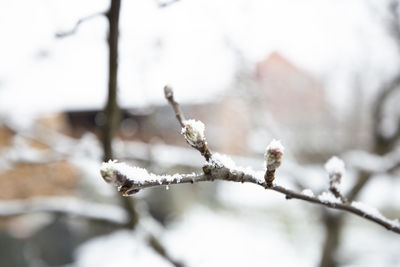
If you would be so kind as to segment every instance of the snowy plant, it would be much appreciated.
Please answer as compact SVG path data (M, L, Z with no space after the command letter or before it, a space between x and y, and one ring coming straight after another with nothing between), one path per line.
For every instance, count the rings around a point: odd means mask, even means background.
M248 168L237 167L235 163L228 157L217 154L219 153L214 154L208 149L204 132L204 124L199 121L193 120L185 120L182 112L178 103L174 100L172 88L168 86L164 88L166 98L173 108L177 119L182 127L182 133L189 145L197 150L202 154L206 161L203 167L203 173L193 174L159 175L149 173L147 170L114 161L110 161L103 164L100 171L103 178L106 182L111 183L116 186L123 195L131 195L145 188L162 185L167 186L174 184L192 183L218 180L257 184L266 189L275 191L284 195L286 199L297 199L324 206L329 208L341 210L349 212L376 223L396 233L400 233L400 227L397 221L388 219L376 212L370 213L372 209L362 208L358 205L352 205L341 193L338 188L345 171L343 161L336 157L331 158L325 166L330 181L329 192L323 192L320 196L315 196L311 190L305 190L301 192L297 192L280 185L273 183L276 169L281 165L284 149L280 141L274 140L267 146L265 155L266 165L266 172L260 175L260 172L256 172Z
M345 165L343 161L337 157L334 156L328 160L324 167L328 174L329 178L329 189L335 197L341 199L342 202L347 202L347 200L341 193L339 187L341 180L345 173Z
M200 121L190 119L192 120L186 120L182 123L184 123L184 127L183 127L181 132L184 136L187 142L192 146L196 148L200 148L204 145L205 141L204 132L205 128L204 124Z

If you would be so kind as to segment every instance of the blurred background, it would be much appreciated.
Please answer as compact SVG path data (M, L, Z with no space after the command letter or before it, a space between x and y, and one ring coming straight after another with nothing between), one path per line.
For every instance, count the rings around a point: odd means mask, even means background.
M254 185L219 182L154 188L143 190L131 198L123 198L100 177L99 168L103 160L116 159L161 174L200 172L205 159L186 144L172 110L164 98L163 85L171 84L187 118L199 119L205 123L207 139L211 150L230 155L238 164L260 170L264 168L263 152L272 138L280 139L285 147L285 159L277 175L278 182L296 190L311 189L317 194L328 189L328 177L322 166L333 154L345 159L347 172L343 180L342 189L349 199L361 201L377 208L388 218L400 218L400 153L398 146L400 127L400 12L398 0L169 0L143 0L131 1L109 0L22 0L4 1L0 3L0 231L0 266L22 267L157 266L318 266L322 267L351 266L400 266L400 244L398 236L366 220L296 200L285 200L283 195L263 190Z

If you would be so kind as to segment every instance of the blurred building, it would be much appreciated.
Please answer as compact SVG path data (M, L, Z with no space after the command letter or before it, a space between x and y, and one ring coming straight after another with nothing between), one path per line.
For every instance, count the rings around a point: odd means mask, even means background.
M260 97L264 97L265 101L265 107L277 121L285 125L311 125L326 117L326 108L327 106L322 85L313 77L305 71L300 69L276 51L257 64L255 75L255 79L259 85L260 93Z

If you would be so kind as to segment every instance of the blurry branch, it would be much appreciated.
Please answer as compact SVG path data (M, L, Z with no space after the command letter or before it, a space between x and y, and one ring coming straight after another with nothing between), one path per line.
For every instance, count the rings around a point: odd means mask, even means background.
M395 131L389 135L382 131L382 120L386 103L389 98L396 90L400 89L400 72L392 80L381 88L375 100L372 112L374 144L372 151L375 154L389 156L400 136L400 118L398 121ZM326 233L324 248L319 267L333 267L338 265L335 259L335 255L338 249L340 243L339 239L343 228L343 215L336 216L325 214L324 218ZM385 169L372 170L368 168L360 168L359 176L358 180L347 195L349 201L356 199L375 172L388 173L395 171L400 165L398 157L390 164L386 164ZM390 0L388 8L389 13L385 22L386 26L396 45L399 53L400 51L400 30L399 7L399 0ZM377 7L370 8L375 14Z
M103 112L105 121L102 130L102 139L104 156L104 160L108 160L113 158L113 152L112 145L115 134L119 127L121 118L121 114L117 99L118 83L118 64L119 30L119 24L121 0L111 0L110 10L107 12L108 26L109 24L108 41L109 59L108 66L109 70L108 81L108 96L106 105ZM129 222L125 225L129 228L136 228L139 219L139 215L135 208L135 203L133 199L124 198L120 196L120 199L129 216ZM182 266L182 265L172 260L162 248L161 244L153 235L149 242L150 246L168 261L175 266Z
M392 80L392 81L382 88L375 101L375 104L373 110L373 115L375 142L375 146L374 150L379 154L383 154L388 152L392 148L394 144L397 140L400 134L400 119L396 126L396 130L389 135L383 132L382 129L381 124L384 110L384 106L386 102L395 91L400 89L400 72Z
M99 12L87 16L80 19L76 22L73 28L68 31L60 32L59 32L54 35L58 38L62 38L70 36L76 33L80 25L85 22L94 18L96 18L100 16L108 16L108 13L106 12Z
M4 200L0 201L0 218L11 218L15 216L19 216L34 213L46 213L70 216L78 217L92 221L100 222L110 224L119 227L125 227L129 217L125 209L118 206L107 204L100 204L83 200L75 197L40 197L21 200ZM145 233L147 242L155 251L165 258L175 266L179 267L183 266L183 264L171 258L160 242L155 236L150 227L141 227L141 231ZM155 223L153 219L148 216L144 216L146 221L141 224Z
M155 235L150 234L148 238L149 245L159 254L175 266L177 267L181 267L185 266L181 262L177 261L170 256L167 252L166 250L160 242L155 236Z
M275 191L285 195L286 199L297 199L324 206L330 208L349 212L376 223L384 227L389 230L400 234L400 224L396 221L389 220L383 216L375 209L364 207L362 203L353 202L349 202L344 198L337 198L330 193L324 191L321 195L315 196L311 191L299 193L274 183L275 171L279 166L283 153L283 148L278 141L274 140L268 147L266 153L267 168L266 172L260 174L236 167L230 159L225 159L216 154L211 156L203 167L203 174L193 175L195 174L184 175L178 174L171 176L166 175L162 176L148 173L145 169L134 167L130 167L123 163L119 163L112 161L103 164L101 171L101 175L105 181L114 184L122 194L126 196L134 194L138 192L142 189L157 186L168 186L172 184L176 184L193 183L217 180L252 183L267 189ZM339 192L337 186L340 182L336 175L342 175L342 163L336 161L331 164L328 162L326 167L331 181L331 188L334 187ZM195 126L189 137L195 137L192 141L200 141L206 138L198 130ZM172 94L172 88L168 87L165 94L168 101L171 101ZM188 136L184 135L189 144L196 149L188 140ZM188 125L183 121L184 129ZM182 114L176 118L183 118ZM273 170L273 174L266 175Z
M359 171L367 172L373 174L380 174L384 173L389 174L394 172L400 168L400 149L394 149L394 150L382 156L364 151L358 151L356 150L347 152L343 156L347 163L349 165L353 168Z
M155 0L156 3L159 8L164 8L168 7L173 4L177 3L180 0L175 0L165 1Z
M128 215L124 209L114 205L93 203L78 198L68 197L43 197L39 198L34 198L22 200L8 200L0 201L0 218L6 218L31 213L38 213L40 212L61 214L81 217L92 220L108 222L112 224L121 225L125 224L128 218Z
M386 23L389 31L398 46L399 49L400 47L400 26L399 7L399 0L390 0L388 8L389 10L389 17Z

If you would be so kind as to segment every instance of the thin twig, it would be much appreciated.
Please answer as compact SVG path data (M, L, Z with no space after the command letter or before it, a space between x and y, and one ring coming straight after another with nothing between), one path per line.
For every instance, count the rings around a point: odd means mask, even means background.
M185 127L184 120L185 122L185 118L178 102L175 101L172 87L171 87L167 85L167 86L164 87L164 91L165 97L168 101L169 103L172 107L175 113L175 115L181 127Z
M398 222L389 220L377 212L373 214L365 211L361 208L350 203L340 194L338 200L331 200L323 197L300 193L275 184L272 179L265 179L263 173L259 178L252 173L248 173L238 170L228 168L221 162L213 160L210 152L207 164L203 166L203 170L204 174L194 175L158 176L153 174L149 174L146 170L142 169L128 167L128 174L138 177L128 177L125 173L127 166L123 163L118 163L113 161L103 164L101 171L101 175L106 182L114 184L122 194L126 196L135 194L142 189L157 186L168 186L172 184L180 184L219 180L239 182L243 183L246 182L256 184L264 188L278 192L285 195L286 199L297 199L321 205L332 209L343 210L354 214L376 223L391 231L400 234L400 225ZM182 127L186 127L184 117L179 105L174 99L172 88L167 85L164 89L165 97L174 109L177 118ZM268 150L268 156L271 156L271 151L280 152L279 156L273 160L267 157L267 163L274 166L274 170L280 165L283 149L277 144ZM200 151L197 146L192 145L192 147ZM123 171L121 172L120 166Z
M338 188L331 186L330 185L329 190L336 198L340 199L342 203L348 203L348 201L346 197L338 190Z
M178 2L180 1L178 0L171 0L167 2L162 1L158 0L155 1L158 7L161 8L165 8L169 6Z
M213 167L206 165L203 169L206 174L192 175L180 175L175 177L165 176L159 176L158 179L152 179L144 181L135 181L134 177L127 177L116 169L111 169L107 172L102 173L103 177L108 176L106 180L110 177L116 181L121 181L125 184L118 184L121 188L125 187L123 191L124 195L131 195L136 193L143 189L152 187L173 185L180 184L191 184L201 182L220 180L227 181L253 183L267 189L275 191L285 195L286 199L297 199L321 205L332 209L343 210L354 214L376 223L393 232L400 234L400 226L383 217L378 217L372 214L366 212L348 203L341 203L339 200L336 202L326 200L317 196L312 196L297 192L275 184L269 187L263 178L258 178L251 174L233 170L225 167Z
M168 86L164 86L164 90L165 98L166 98L173 109L176 117L183 130L187 125L185 122L185 117L180 107L179 103L175 101L172 87ZM191 140L191 142L185 137L186 140L189 145L200 152L207 162L211 159L212 155L211 151L209 150L207 142L205 138L201 138L197 139L197 137L199 137L196 132L195 137L196 135L196 140Z
M60 32L59 32L54 35L58 38L62 38L70 36L74 34L75 34L79 27L82 23L97 17L102 16L107 16L107 12L99 12L87 16L80 19L76 22L73 28L68 31Z

